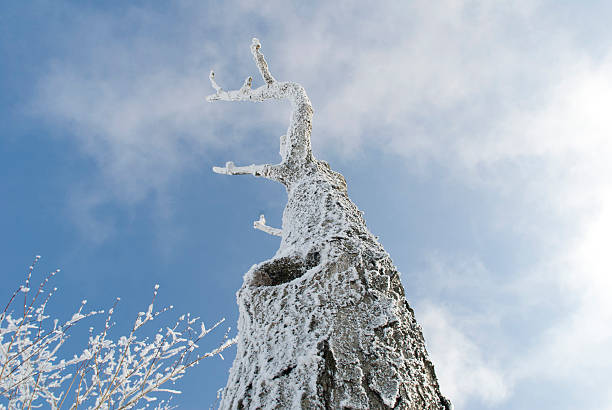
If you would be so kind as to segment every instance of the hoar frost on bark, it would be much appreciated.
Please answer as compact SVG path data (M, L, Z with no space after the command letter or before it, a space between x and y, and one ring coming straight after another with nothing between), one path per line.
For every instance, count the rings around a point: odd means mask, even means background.
M429 359L421 330L407 301L398 273L389 256L367 228L361 212L348 197L345 179L325 162L313 157L310 138L312 125L313 109L304 88L297 83L276 81L271 75L257 39L253 39L251 50L257 66L266 84L256 89L251 89L252 77L248 78L239 90L225 91L216 83L213 71L209 76L216 93L207 100L242 101L263 101L269 99L288 99L293 107L287 134L280 139L281 162L276 165L254 165L238 167L229 161L225 167L213 167L214 172L229 175L253 174L283 183L288 191L288 202L284 211L281 230L267 226L263 214L253 227L281 237L281 245L273 258L253 266L245 275L243 285L237 294L239 313L237 354L224 390L220 408L254 408L451 409L451 404L440 392L433 365Z

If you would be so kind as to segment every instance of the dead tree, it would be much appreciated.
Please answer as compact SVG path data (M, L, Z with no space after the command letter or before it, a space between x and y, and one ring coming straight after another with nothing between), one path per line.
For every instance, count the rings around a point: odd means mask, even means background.
M283 213L282 230L268 227L263 216L253 226L271 234L281 236L280 247L273 258L253 266L244 277L244 282L237 294L239 313L237 354L223 393L221 408L254 408L451 409L451 404L440 392L433 365L429 359L421 330L408 303L397 271L387 253L367 228L361 212L348 197L345 179L325 162L314 158L311 150L312 106L304 88L297 83L277 81L271 74L257 39L253 39L251 51L265 84L253 90L250 76L239 90L225 91L216 83L213 71L209 76L216 93L207 100L263 102L268 99L288 99L293 107L287 135L280 138L281 163L274 165L235 166L231 161L224 167L213 167L214 172L229 175L249 174L275 180L285 185L289 200Z

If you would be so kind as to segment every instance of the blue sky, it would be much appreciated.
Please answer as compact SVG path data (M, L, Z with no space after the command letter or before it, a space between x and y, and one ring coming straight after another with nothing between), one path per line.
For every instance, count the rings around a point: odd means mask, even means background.
M423 328L443 389L459 409L573 408L611 408L612 285L609 246L612 240L611 138L612 74L612 7L609 2L518 1L510 3L446 0L434 3L423 1L366 3L332 2L130 2L15 2L2 4L0 22L0 252L3 297L19 284L34 255L43 255L39 272L63 269L55 281L60 289L53 307L58 316L68 316L84 297L91 307L105 308L121 296L117 331L130 325L136 313L147 305L155 282L161 285L159 301L212 322L224 316L231 327L237 319L235 294L248 267L273 255L279 240L252 229L252 222L263 212L271 226L279 226L286 197L282 186L266 180L212 174L212 165L278 162L278 138L286 130L290 108L285 103L250 104L206 103L204 97L212 92L207 76L212 67L222 87L239 87L246 76L257 74L249 50L251 37L259 37L275 78L302 83L316 108L312 140L314 153L346 176L352 198L401 271L408 298ZM222 361L216 357L202 364L180 383L184 394L175 401L185 408L209 407L225 382L233 351ZM221 333L208 335L210 347L222 338Z

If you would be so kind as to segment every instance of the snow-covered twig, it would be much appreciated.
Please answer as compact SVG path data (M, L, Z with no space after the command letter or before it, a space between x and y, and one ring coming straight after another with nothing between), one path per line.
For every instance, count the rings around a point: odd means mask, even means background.
M271 227L267 225L266 224L265 215L261 214L259 220L254 221L253 226L254 224L254 228L275 236L282 236L282 230L280 229Z
M45 314L46 305L55 289L49 292L43 302L37 302L38 296L43 294L48 281L57 271L53 272L42 281L38 291L31 301L27 298L33 266L26 276L25 285L20 287L13 295L0 317L0 409L40 407L45 401L51 409L59 409L66 403L72 403L69 408L133 408L140 400L151 401L156 400L159 393L181 393L164 385L169 382L173 383L185 375L185 371L207 357L218 355L236 341L231 338L212 351L191 357L197 350L200 339L224 321L222 320L207 330L201 323L201 332L196 332L194 328L200 318L193 318L188 314L181 316L172 327L159 330L152 339L139 337L135 334L147 323L173 307L154 311L154 304L158 289L156 284L151 303L146 311L138 314L129 336L120 337L117 341L108 339L108 332L112 326L111 319L119 298L108 311L103 331L95 336L91 327L88 345L81 354L69 359L58 360L58 356L72 326L103 311L84 312L85 300L70 319L60 324L56 318L51 327L43 325L49 316ZM19 291L25 294L23 315L15 317L9 309ZM157 408L171 408L167 400L161 400Z
M261 45L260 41L256 38L252 38L251 51L253 56L260 73L267 84L272 84L276 81L270 72L266 61L263 54L260 52Z
M227 175L249 175L260 176L265 172L265 167L270 165L256 165L242 166L236 167L233 162L230 161L226 163L225 167L213 167L213 172L220 174Z
M224 167L213 167L213 172L224 175L252 175L257 177L261 177L280 182L284 182L287 175L287 168L284 164L272 165L267 164L263 165L235 166L233 162L229 161Z

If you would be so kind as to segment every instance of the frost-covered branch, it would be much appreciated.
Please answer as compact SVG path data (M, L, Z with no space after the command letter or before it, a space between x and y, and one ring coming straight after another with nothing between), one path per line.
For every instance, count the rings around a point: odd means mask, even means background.
M103 311L84 312L85 300L70 319L62 323L55 319L52 326L45 325L50 316L45 313L46 306L55 289L49 292L45 289L48 282L58 271L52 272L41 283L35 295L28 299L31 275L38 256L26 276L25 284L15 291L0 316L0 409L40 407L44 401L51 409L58 409L68 402L70 408L133 408L140 400L155 401L160 393L176 394L181 392L166 387L168 382L174 383L183 376L188 369L207 357L218 355L236 341L225 336L225 341L217 348L207 353L198 353L198 344L204 336L221 324L223 319L208 329L198 319L187 314L180 317L173 326L160 329L152 339L136 335L141 328L172 307L154 311L154 303L158 288L157 284L148 311L138 313L129 335L120 337L117 341L107 338L112 325L111 319L118 301L108 310L104 330L95 336L91 327L87 349L70 359L58 359L61 348L69 335L68 330L74 325ZM20 293L24 293L23 313L16 316L9 308ZM167 400L160 400L157 408L171 408Z
M254 221L254 228L275 236L282 236L282 230L280 229L274 228L267 225L266 224L265 215L261 214L259 220Z
M281 144L282 168L277 168L273 179L288 184L294 181L307 171L307 165L313 160L310 139L312 124L313 110L309 99L303 87L297 83L276 81L270 72L266 61L261 51L261 45L258 39L254 38L251 47L253 57L262 77L266 84L257 88L252 89L252 77L248 77L241 88L237 90L226 91L216 82L214 70L210 72L210 82L216 93L206 97L209 102L218 100L227 101L247 101L260 102L269 99L288 99L292 104L293 110L287 134L281 138ZM214 168L215 172L229 175L248 174L255 174L246 167L231 173L226 165L225 171L219 167Z
M240 166L236 167L233 162L230 161L226 163L225 167L213 167L213 172L224 175L251 175L265 178L284 183L288 174L286 166L282 164L276 165L271 165L267 164L263 165L258 165Z
M213 167L213 172L220 174L227 175L249 175L260 176L265 172L265 167L269 167L269 165L256 165L242 166L236 167L233 162L230 161L226 163L225 167Z
M272 84L276 81L270 72L266 61L263 54L260 50L261 44L257 38L252 38L251 51L253 56L260 73L267 84Z

